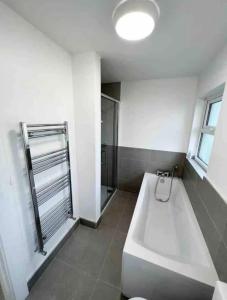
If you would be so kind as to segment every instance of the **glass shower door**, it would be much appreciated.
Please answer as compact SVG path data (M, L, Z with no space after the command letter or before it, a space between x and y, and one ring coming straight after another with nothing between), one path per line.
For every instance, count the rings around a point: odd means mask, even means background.
M102 121L101 130L101 209L103 209L112 195L116 188L117 174L117 103L103 96L102 95L101 108L101 123Z

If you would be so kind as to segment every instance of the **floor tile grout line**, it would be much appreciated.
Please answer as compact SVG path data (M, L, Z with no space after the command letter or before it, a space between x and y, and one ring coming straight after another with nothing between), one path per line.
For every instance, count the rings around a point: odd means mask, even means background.
M118 231L118 227L120 220L119 218L118 225L117 223L114 229L113 227L113 232L109 245L106 250L105 256L100 270L98 274L98 279L100 279L100 275L103 268L104 263L107 256L110 248L111 248L114 237L117 231L118 233L119 229ZM61 258L56 257L55 259L63 263L72 269L76 270L74 269L77 269L71 265L63 259ZM85 274L94 279L93 275L92 275L84 270L83 270L82 266L78 263L77 265L78 269L84 273ZM126 207L124 207L120 215L120 218L122 217L126 209Z
M94 279L92 280L96 281L96 279L95 275L92 274L84 270L81 264L78 263L77 266L77 268L71 265L67 262L64 260L60 258L56 258L56 260L62 263L68 267L72 270L77 271L79 271L91 279Z
M89 297L89 300L92 300L93 297L97 286L98 279L96 279L95 282L94 286Z
M117 286L114 285L102 279L97 279L97 283L98 281L102 283L103 283L108 286L112 288L117 289L120 291L121 291L121 287Z
M111 284L108 282L101 279L99 279L97 278L95 282L95 284L93 288L90 297L89 295L89 300L93 300L92 299L95 293L96 288L99 282L105 284L105 285L121 292L121 287L116 286Z
M121 213L121 215L119 219L118 223L114 229L112 237L108 248L106 252L106 254L103 261L102 265L100 269L99 276L98 274L97 280L101 281L102 283L102 280L105 284L108 282L103 281L100 277L104 268L105 263L108 256L108 254L113 244L114 239L115 235L119 230L118 231L118 226L120 222L121 217L123 216L126 209L125 205ZM116 288L117 287L113 286L112 287ZM108 285L112 286L110 284Z
M77 268L85 274L86 274L90 277L96 280L97 276L96 276L85 270L84 269L82 265L78 262L77 261L76 266L77 267L73 266L63 258L57 256L57 257L53 258L63 263L68 266L72 269L76 270ZM105 253L107 252L109 247L107 247L105 251ZM113 236L115 232L113 228L112 231L113 229ZM110 243L112 239L112 236L109 242ZM93 230L95 229L90 229ZM110 226L109 228L111 228Z
M80 272L81 272L85 275L89 277L95 281L94 286L92 289L91 293L89 297L89 300L92 300L92 298L94 295L97 285L98 281L102 282L111 287L119 289L119 288L111 284L100 279L99 277L101 273L101 269L97 278L94 277L89 273L83 270L80 264L77 265L77 266ZM76 270L76 268L72 266L68 263L62 259L60 258L56 258L54 259L64 264L68 267L73 270ZM109 247L108 246L106 253L105 258L109 249ZM110 242L111 244L115 231L114 232L112 238Z
M121 215L118 221L118 225L117 223L115 228L114 228L112 237L110 243L106 252L106 254L103 261L102 265L100 269L100 272L98 276L98 279L100 279L101 273L104 267L104 265L106 261L107 256L111 247L113 243L114 237L115 235L118 230L117 230L120 220L120 219L123 215L124 211L124 208L121 213Z
M102 272L104 268L105 262L107 258L108 254L113 242L115 233L116 232L116 228L114 228L112 237L110 241L109 245L106 251L105 256L103 260L102 265L101 267L95 283L95 288L94 288L92 293L90 297L89 296L89 300L92 300L92 298L94 295L96 287L97 287L98 281L102 282L102 280L100 278ZM106 283L105 281L104 283Z
M116 227L117 231L121 233L123 233L127 235L129 228L128 228L127 232L122 231L119 227L121 218L124 216L124 212L125 213L127 208L125 204L124 206L124 210L123 208L122 214L119 221L117 226ZM126 200L131 201L133 200L129 198ZM135 206L133 209L133 213L135 208ZM132 220L132 215L131 218Z
M107 257L110 249L113 243L114 237L115 234L117 230L116 231L116 227L113 231L113 234L109 245L105 254L105 256L103 260L102 265L100 269L99 273L97 277L97 279L100 279L101 274L103 270Z
M118 209L120 210L119 216L116 220L116 224L113 226L106 226L110 229L110 232L107 231L109 237L106 244L105 248L104 257L100 264L100 269L98 265L97 276L91 274L89 270L84 270L83 265L77 262L76 266L71 264L64 259L64 257L62 258L57 255L54 257L53 261L61 263L66 266L68 270L81 273L81 276L85 276L91 280L92 280L92 287L88 296L88 299L91 300L94 296L96 290L99 283L103 284L112 288L116 290L121 291L121 286L113 284L110 282L106 281L106 278L102 279L101 278L102 273L105 267L106 262L109 254L111 253L110 250L113 245L115 240L119 241L118 240L118 236L124 244L124 239L122 240L123 235L126 236L128 232L124 232L119 228L121 228L120 223L124 215L127 211L129 202L133 200L127 196L117 200L119 205ZM79 226L77 230L79 232ZM121 253L121 255L123 251L123 247ZM122 200L124 202L121 204ZM103 241L101 239L100 243Z
M118 223L114 229L113 230L113 234L110 242L105 254L105 256L103 260L102 265L101 267L95 283L95 285L91 294L89 298L89 300L92 300L93 295L94 297L95 290L97 286L98 281L102 282L111 287L116 288L118 288L102 280L101 279L100 277L104 268L105 263L110 249L111 249L114 239L115 233L116 235L118 225L120 221L120 218L118 222ZM121 218L123 216L124 210L124 208L121 214ZM117 289L121 290L120 288Z

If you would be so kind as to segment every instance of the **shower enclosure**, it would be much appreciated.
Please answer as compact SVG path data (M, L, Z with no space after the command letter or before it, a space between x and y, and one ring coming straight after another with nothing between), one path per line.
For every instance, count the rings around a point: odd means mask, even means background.
M101 105L101 167L101 211L105 207L116 188L117 184L117 151L118 129L118 101L106 95L102 94Z

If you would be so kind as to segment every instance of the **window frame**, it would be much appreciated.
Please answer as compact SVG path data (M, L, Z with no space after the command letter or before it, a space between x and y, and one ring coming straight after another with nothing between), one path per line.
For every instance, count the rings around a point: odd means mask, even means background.
M209 119L211 108L211 106L215 103L221 102L222 100L222 96L218 96L218 97L207 99L205 99L205 106L204 113L203 117L202 124L199 131L198 142L196 152L196 154L194 158L197 163L206 171L207 171L208 166L199 156L200 149L202 141L203 137L202 139L203 134L208 134L213 136L215 135L216 127L217 126L208 126Z

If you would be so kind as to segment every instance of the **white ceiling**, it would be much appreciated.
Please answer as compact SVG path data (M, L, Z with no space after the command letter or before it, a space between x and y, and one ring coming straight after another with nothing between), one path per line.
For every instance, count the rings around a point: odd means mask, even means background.
M199 74L210 61L224 45L227 40L227 0L157 0L161 11L160 19L155 30L151 36L142 42L125 42L117 36L112 25L112 11L119 0L2 0L8 5L67 50L73 52L96 51L102 56L102 77L105 82L140 79L186 76Z

